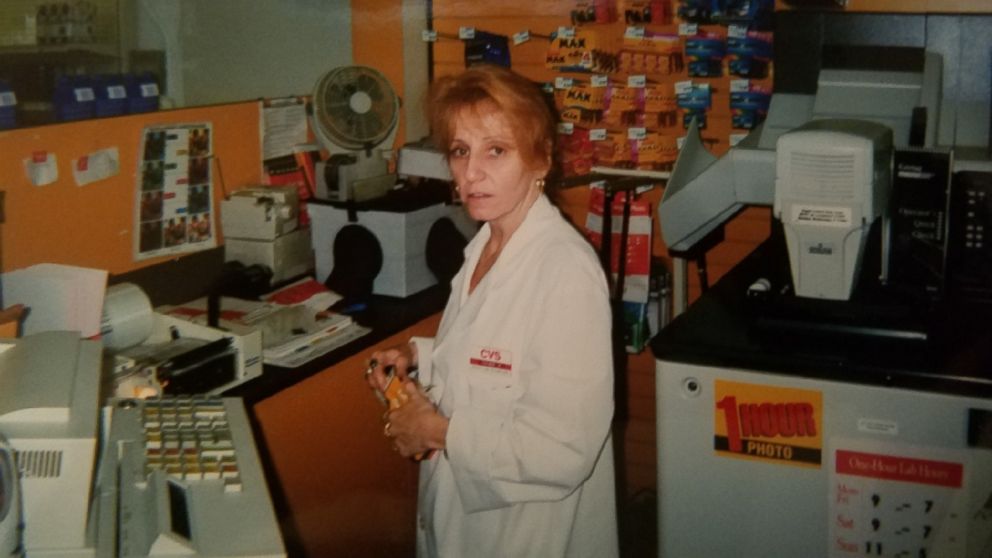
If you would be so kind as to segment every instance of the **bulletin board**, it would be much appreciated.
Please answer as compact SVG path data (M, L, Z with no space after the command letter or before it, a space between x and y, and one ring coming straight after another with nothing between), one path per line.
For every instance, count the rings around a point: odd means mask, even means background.
M2 237L3 271L22 268L39 263L52 262L107 270L113 274L120 274L182 256L178 254L161 254L144 259L135 259L135 200L142 136L147 128L207 122L211 125L212 180L211 207L213 214L225 193L260 183L259 113L257 100L243 103L173 110L75 122L0 132L0 190L5 192L5 219ZM70 165L82 156L116 146L121 166L116 174L81 186L77 185ZM58 180L43 186L34 186L29 180L22 161L36 153L49 153L58 160ZM215 242L223 242L222 234L216 233Z

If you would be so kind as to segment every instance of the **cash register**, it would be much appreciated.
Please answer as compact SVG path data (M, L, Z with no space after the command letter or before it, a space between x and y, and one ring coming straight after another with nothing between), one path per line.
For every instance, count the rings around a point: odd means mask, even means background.
M226 556L279 558L286 555L244 407L239 399L208 396L177 396L144 400L110 399L101 406L101 343L80 338L77 332L51 331L0 341L0 440L7 439L0 447L0 553L36 557Z

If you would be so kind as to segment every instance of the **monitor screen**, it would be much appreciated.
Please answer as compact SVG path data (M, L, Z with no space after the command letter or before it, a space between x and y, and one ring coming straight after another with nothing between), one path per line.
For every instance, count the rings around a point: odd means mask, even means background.
M17 497L18 481L12 451L0 436L0 556L9 556L14 555L20 545L20 508Z

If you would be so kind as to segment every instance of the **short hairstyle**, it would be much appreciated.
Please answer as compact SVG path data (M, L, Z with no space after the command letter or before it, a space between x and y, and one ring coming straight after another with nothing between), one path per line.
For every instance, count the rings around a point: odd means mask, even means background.
M555 119L542 92L537 84L506 68L492 65L474 65L459 74L440 77L433 82L429 98L428 115L434 142L445 154L452 141L454 120L462 109L485 109L490 104L505 117L512 130L525 164L534 168L546 165L551 166L556 132Z

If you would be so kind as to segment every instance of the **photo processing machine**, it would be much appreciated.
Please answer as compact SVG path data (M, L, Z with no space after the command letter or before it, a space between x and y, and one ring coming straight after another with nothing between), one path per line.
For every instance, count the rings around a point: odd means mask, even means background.
M665 242L673 253L688 253L747 205L772 205L789 241L792 279L800 296L847 300L864 259L867 228L880 227L883 249L873 252L881 278L885 281L885 253L892 182L891 165L893 150L928 150L936 148L941 86L942 61L938 54L920 51L918 72L833 68L821 69L815 94L777 93L772 97L767 120L720 159L706 151L695 127L691 127L659 207L659 220ZM676 299L677 311L685 304L684 293Z
M3 341L0 356L0 440L7 439L0 447L0 550L15 549L13 556L39 557L226 556L279 558L286 555L244 407L240 399L211 396L180 396L149 399L113 399L101 407L101 343L80 338L77 332L52 331Z
M943 279L957 247L968 249L980 263L990 261L981 236L989 225L992 184L988 160L968 160L936 144L936 117L939 112L940 58L927 52L917 72L831 68L821 70L816 95L775 94L766 122L720 159L708 154L692 128L658 210L664 239L674 253L691 253L746 204L771 205L775 219L770 237L658 334L650 343L656 360L659 556L847 558L857 556L973 558L992 556L992 371L992 298L978 291L957 292ZM898 216L910 216L919 228L909 254L917 261L932 261L937 272L920 282L893 267ZM937 200L915 208L895 202L917 183ZM957 198L964 198L963 212L954 210ZM956 227L972 231L957 239Z

